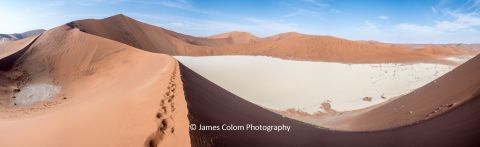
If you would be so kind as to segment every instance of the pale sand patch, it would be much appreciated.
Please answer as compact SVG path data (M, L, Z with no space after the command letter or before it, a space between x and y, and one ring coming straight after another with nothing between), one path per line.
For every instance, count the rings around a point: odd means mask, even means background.
M386 101L390 98L405 94L441 76L455 67L451 65L424 63L398 64L349 64L326 62L295 61L261 56L221 56L195 57L177 56L176 58L185 65L218 85L239 96L258 105L273 109L282 110L293 108L312 113L323 110L320 109L321 103L330 100L332 108L338 111L346 111L364 108ZM361 99L365 97L372 97L371 103Z
M15 97L14 103L18 105L31 105L36 103L53 99L59 92L62 88L59 86L48 84L32 84L24 87L16 94L15 95L16 99Z

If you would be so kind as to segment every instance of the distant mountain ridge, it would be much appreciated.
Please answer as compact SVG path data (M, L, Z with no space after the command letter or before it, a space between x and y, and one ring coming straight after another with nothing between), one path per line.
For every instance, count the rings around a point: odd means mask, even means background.
M35 29L37 30L32 30L25 32L21 33L7 34L0 34L0 43L6 42L9 41L13 41L22 39L27 38L31 36L39 35L40 34L46 31L47 30L41 29Z

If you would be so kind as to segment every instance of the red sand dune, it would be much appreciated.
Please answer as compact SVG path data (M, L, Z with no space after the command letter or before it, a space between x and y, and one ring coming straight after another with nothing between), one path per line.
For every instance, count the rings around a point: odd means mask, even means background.
M466 52L465 51L470 54L476 54L480 53L480 44L466 44L461 43L457 44L401 44L409 47L418 48L416 49L429 48L438 47L441 49L443 48L444 52L446 50L444 49L452 48L456 50L460 49L464 51L460 51L462 52ZM453 52L457 52L459 51L455 51Z
M450 56L454 55L463 54L463 52L458 53L457 51L463 51L453 47L442 47L443 49L431 52L429 48L437 48L437 46L432 45L420 51L416 48L404 45L389 44L377 42L370 42L354 41L327 36L306 35L297 33L285 33L264 38L258 38L250 34L241 32L226 33L207 38L189 36L171 31L158 27L140 22L121 14L100 20L89 19L85 20L75 21L68 24L85 32L117 41L148 51L173 55L191 55L195 56L216 55L260 55L271 56L288 59L342 62L357 63L400 62L427 61L430 62L439 62L438 57Z
M183 54L186 47L195 46L210 46L228 44L230 40L224 39L214 39L200 38L178 33L155 26L140 22L121 14L99 20L88 19L71 22L66 25L79 28L81 31L117 41L141 49L152 52L169 54L172 55Z
M308 35L298 33L296 32L289 32L285 33L282 33L268 37L265 38L265 40L277 41L282 40L296 38L307 36Z
M0 87L9 88L8 93L1 93L2 100L0 113L0 146L147 146L151 144L157 144L161 146L189 146L187 110L184 98L176 60L170 56L147 52L110 40L88 34L67 26L60 26L44 33L30 46L16 66L1 74L18 73L27 78L8 78L12 84L5 87L1 82ZM62 90L53 99L29 106L15 106L12 101L16 99L12 95L17 88L23 92L25 85L48 84L60 86Z
M214 35L208 37L208 38L215 39L227 39L231 40L232 44L245 44L254 43L260 40L258 39L261 39L256 36L247 32L243 32L233 31L235 32L231 32Z
M472 51L470 51L460 48L453 48L448 46L434 45L428 45L424 47L416 50L424 54L436 56L441 57L462 55Z
M249 123L267 125L281 125L283 124L292 126L290 132L279 132L231 131L190 131L192 146L327 146L335 147L366 146L372 147L379 146L428 146L445 147L452 146L475 147L480 145L478 138L480 134L480 117L475 117L480 114L480 93L477 91L471 100L462 105L443 114L425 121L421 123L393 129L379 131L365 132L350 132L336 131L320 128L297 121L283 117L247 101L233 94L218 86L197 74L181 64L180 70L182 74L182 78L184 85L185 97L188 105L190 124L214 125L227 124L244 125ZM377 117L361 123L381 123L383 120ZM458 75L451 74L446 77L453 81L467 73L462 73ZM388 117L396 118L398 114L392 114ZM480 65L474 62L470 62L470 64Z

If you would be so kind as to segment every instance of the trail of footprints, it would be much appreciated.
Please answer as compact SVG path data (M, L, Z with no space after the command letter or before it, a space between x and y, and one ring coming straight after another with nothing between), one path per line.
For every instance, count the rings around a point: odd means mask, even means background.
M175 81L177 72L176 71L177 66L176 65L171 76L168 84L167 91L163 96L162 100L161 101L160 108L156 115L158 126L158 128L155 133L151 135L151 137L147 140L147 144L144 146L152 147L156 147L158 143L162 140L165 135L174 133L174 118L173 114L175 111L174 99L175 97L176 84Z

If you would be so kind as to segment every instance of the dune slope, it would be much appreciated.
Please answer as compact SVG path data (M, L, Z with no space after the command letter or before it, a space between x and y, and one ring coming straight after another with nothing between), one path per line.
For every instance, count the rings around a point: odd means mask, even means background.
M19 99L19 97L6 101L0 110L0 146L147 146L151 145L168 146L189 146L187 111L180 80L176 60L167 55L155 54L137 49L124 44L85 33L75 28L67 26L60 26L46 32L33 43L18 62L17 66L5 72L14 72L19 71L29 78L23 82L15 81L19 92L29 91L26 87L32 87L42 85L52 85L62 89L49 100L37 102L31 105L14 105L15 99ZM31 98L35 98L42 91L33 91Z
M10 69L18 58L23 55L23 54L30 46L35 40L38 36L33 36L28 38L27 38L16 41L9 42L1 44L0 47L0 70L6 70Z
M367 109L344 113L338 116L325 116L321 120L319 124L335 129L357 131L380 130L402 126L420 122L436 116L455 108L479 95L480 91L480 79L478 75L480 75L480 56L476 56L465 63L430 83L410 93L379 105Z
M152 52L168 54L172 55L185 54L184 47L193 47L212 46L216 45L227 44L231 42L231 40L225 39L210 39L190 36L178 33L155 26L144 23L133 19L121 14L98 20L90 19L71 22L67 24L73 27L77 27L82 31L99 36L121 42L137 48Z
M463 105L444 114L419 124L389 130L368 132L350 132L334 131L323 129L297 121L286 118L262 108L239 97L225 90L197 74L181 64L180 68L184 85L185 97L188 105L190 124L214 125L227 124L244 125L248 123L266 125L281 125L283 124L291 126L290 132L272 132L268 133L263 131L190 131L192 146L328 146L336 147L349 146L437 146L441 147L445 146L462 146L471 147L480 145L480 141L477 139L480 134L480 117L474 117L480 114L480 97L478 91L471 100Z

